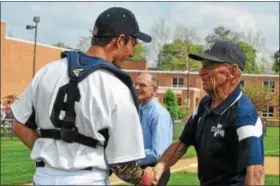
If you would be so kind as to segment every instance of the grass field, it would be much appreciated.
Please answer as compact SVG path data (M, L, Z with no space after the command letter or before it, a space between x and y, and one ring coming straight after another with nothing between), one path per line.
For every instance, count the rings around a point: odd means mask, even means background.
M177 172L172 174L168 183L168 185L199 185L199 183L198 178L196 173L192 173L183 171L181 172ZM265 179L265 185L271 185L269 186L275 185L279 185L279 176L266 176ZM119 185L130 185L132 184L121 184Z
M9 137L1 137L1 185L14 184L30 183L32 181L32 177L35 169L34 162L30 160L30 152L15 136L12 141ZM268 130L267 135L264 142L265 146L265 155L275 156L279 156L279 127L269 127ZM178 181L178 184L195 184L196 174L186 173L175 173L174 176L172 174L170 185L175 185ZM183 124L176 124L174 128L174 139L178 139L184 126ZM196 153L192 147L184 157L196 156ZM271 183L277 181L277 180L274 176L270 176L266 179ZM279 183L279 178L277 183Z
M196 173L182 172L176 172L178 173L173 173L169 181L168 185L199 185L199 180L198 182L197 174ZM279 185L279 176L266 176L265 179L265 185Z
M6 184L14 184L29 183L32 181L32 177L34 173L35 168L34 166L34 162L30 160L30 152L27 147L24 146L18 139L14 137L13 140L7 137L3 138L1 138L1 185Z
M279 156L280 152L279 154L279 130L280 128L278 127L268 127L267 134L267 136L265 136L264 141L265 152L265 156Z
M182 123L177 123L174 125L173 140L175 140L179 139L180 136L183 130L185 125ZM189 151L185 154L184 155L182 158L188 158L196 156L196 153L194 148L192 147L191 147L187 150Z

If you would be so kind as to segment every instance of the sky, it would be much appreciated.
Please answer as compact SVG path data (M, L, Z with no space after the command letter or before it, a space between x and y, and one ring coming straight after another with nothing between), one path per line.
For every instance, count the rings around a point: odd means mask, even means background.
M249 30L256 32L260 32L266 43L266 49L270 52L274 52L279 49L279 2L1 2L1 20L6 22L6 34L16 38L32 41L34 41L34 31L25 29L27 24L33 24L33 16L40 16L40 22L38 26L38 31L37 42L50 45L61 42L74 48L77 46L82 36L89 36L89 30L93 28L95 20L100 13L109 7L118 6L124 7L130 9L135 15L139 23L140 30L147 33L151 33L151 29L155 22L163 18L173 34L177 25L182 25L191 28L195 28L202 43L205 37L217 27L221 25L238 32Z

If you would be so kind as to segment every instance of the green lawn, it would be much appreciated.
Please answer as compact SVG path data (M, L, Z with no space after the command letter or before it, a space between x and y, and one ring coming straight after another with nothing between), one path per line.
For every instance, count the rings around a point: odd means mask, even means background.
M180 136L184 128L185 124L183 123L176 123L174 124L173 133L173 140L175 140L179 139Z
M280 129L279 127L268 127L267 130L267 136L264 137L265 156L279 156L279 131L280 133L279 129Z
M12 141L10 138L6 137L5 138L1 138L1 185L6 184L16 184L29 183L32 181L32 177L34 173L35 168L34 166L34 162L30 160L30 152L27 147L25 147L15 136Z
M32 182L32 176L34 172L35 168L34 166L34 162L30 160L30 152L15 136L12 141L9 137L1 137L1 185L8 184L17 184L28 183ZM269 127L268 130L267 135L264 142L265 146L265 155L279 156L279 127ZM174 139L178 139L185 124L175 124L174 129ZM192 147L188 151L183 157L191 157L196 155L196 153ZM266 178L271 181L275 180L277 178L271 177ZM190 182L184 184L192 184L192 181L196 180L190 180ZM188 181L189 179L184 178ZM178 175L176 175L176 173L174 177Z
M195 173L191 173L182 171L182 172L173 173L171 176L170 181L169 179L168 185L199 185L199 180L198 182L197 174ZM279 185L279 176L266 176L265 179L265 185Z
M198 178L196 173L192 173L183 171L181 172L177 172L172 174L168 183L168 185L199 185L199 183ZM279 176L265 176L265 185L279 185ZM127 183L126 183L124 184L119 184L122 185L132 185Z
M185 124L183 123L175 123L174 125L173 140L177 140L180 136L184 128ZM184 155L182 158L188 158L196 156L196 153L194 147L191 146L188 150L189 151L185 154Z

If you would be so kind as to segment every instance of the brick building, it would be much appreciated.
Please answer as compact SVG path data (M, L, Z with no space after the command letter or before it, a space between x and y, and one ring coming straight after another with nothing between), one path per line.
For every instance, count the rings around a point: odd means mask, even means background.
M33 50L34 44L33 42L16 39L6 36L6 24L1 21L1 97L12 94L20 95L22 92L32 79L33 61ZM144 71L148 71L153 74L156 75L159 80L159 85L158 98L162 103L164 92L170 87L176 94L178 98L178 104L184 108L187 105L189 105L189 111L192 112L196 107L200 100L206 93L202 90L202 82L197 72L175 71L157 71L149 70L146 61L126 61L123 66L123 67L131 76L134 81L137 74ZM35 70L36 71L47 63L59 59L61 52L68 49L61 48L37 43L36 61ZM261 87L266 86L272 87L275 92L279 94L279 75L255 74L243 74L241 84L255 84ZM271 105L261 113L264 117L279 117L279 111L276 107Z
M25 88L32 79L33 67L34 42L27 41L19 39L12 38L5 35L6 31L6 23L1 20L1 97L11 94L20 94ZM62 48L43 44L37 43L36 51L36 55L35 72L39 69L45 64L55 60L60 59L60 54L61 52L69 49ZM147 65L146 61L136 61L132 63L131 61L125 61L123 65L127 69L147 69Z
M202 82L200 77L197 72L177 71L148 71L153 74L158 78L159 82L159 89L158 98L162 103L164 92L168 89L166 88L171 88L176 94L178 98L178 105L183 106L189 105L190 111L191 112L196 108L201 98L206 94L202 88ZM243 74L241 80L241 85L243 86L246 84L254 84L260 87L264 87L267 86L271 87L273 92L277 93L279 95L279 75L257 74ZM275 104L268 107L261 113L263 117L279 117L279 107L278 109L276 101ZM130 74L133 80L135 80L136 75L144 70L127 70ZM189 90L187 87L189 83Z

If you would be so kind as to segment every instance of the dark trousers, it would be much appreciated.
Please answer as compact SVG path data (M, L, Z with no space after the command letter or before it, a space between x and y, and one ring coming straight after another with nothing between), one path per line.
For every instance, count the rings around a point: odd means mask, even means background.
M166 186L169 180L170 176L170 169L167 169L162 175L159 181L158 186ZM144 169L149 166L152 167L153 167L157 164L156 163L152 164L139 166Z

